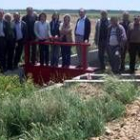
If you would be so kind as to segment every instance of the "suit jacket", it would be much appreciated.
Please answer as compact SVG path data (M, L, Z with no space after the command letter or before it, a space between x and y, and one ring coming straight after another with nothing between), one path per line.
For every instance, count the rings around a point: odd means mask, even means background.
M58 19L55 23L55 24L53 29L53 21L54 23L53 19L50 23L50 25L51 35L53 36L57 35L60 36L60 30L59 32L60 23L61 23Z
M102 20L100 19L98 19L95 27L95 33L94 40L96 45L99 45L100 35L101 26L102 22L101 24ZM108 29L110 23L110 19L109 18L105 20L105 24ZM107 33L106 32L106 34L107 34Z
M8 26L8 24L6 20L1 21L3 22L3 31L5 35L5 38L7 38Z
M27 27L28 36L27 39L30 40L34 40L36 37L34 31L34 25L35 23L38 19L38 17L34 15L35 16L29 17L28 15L24 15L26 16L23 16L22 21L24 21L26 23Z
M21 24L21 31L22 29L23 39L22 37L23 41L27 41L27 27L25 22L21 21L20 20ZM16 29L14 25L15 40L16 40L17 37L16 33Z
M89 40L89 38L91 30L91 22L90 21L86 16L85 21L85 26L84 30L85 28L84 33L84 40ZM75 35L76 33L77 25L78 21L79 23L80 17L77 21L75 29Z

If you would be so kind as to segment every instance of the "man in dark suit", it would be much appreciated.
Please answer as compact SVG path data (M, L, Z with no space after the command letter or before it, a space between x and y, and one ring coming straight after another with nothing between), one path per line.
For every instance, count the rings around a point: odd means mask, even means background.
M125 61L126 53L128 49L128 43L127 40L123 46L122 45L121 52L121 71L124 72L125 70ZM128 12L124 12L122 16L122 22L120 22L120 23L124 28L127 35L128 31L130 23L130 18L129 20L130 16Z
M89 38L91 30L91 23L89 19L88 19L86 15L86 12L82 7L79 11L79 15L80 17L77 21L75 29L75 41L78 43L85 42L86 44L89 40ZM82 67L82 48L79 46L77 46L78 63L78 65L77 67L79 68ZM86 52L87 54L87 51Z
M27 30L27 28L26 23L20 20L20 15L17 11L15 14L14 12L14 22L13 20L14 25L15 39L15 45L16 43L15 50L14 63L14 67L17 68L18 66L18 62L19 64L20 60L23 50L24 43L26 42Z
M26 23L27 27L28 36L27 39L29 41L34 41L36 39L34 31L34 23L36 22L38 18L36 14L35 15L32 7L27 7L26 12L27 10L27 14L24 16L23 16L22 20ZM31 60L32 64L35 64L36 60L36 45L32 45L31 48L30 52L31 50Z
M5 54L6 48L5 50L6 46L6 36L7 32L6 34L7 30L7 23L3 18L4 12L1 8L0 11L0 71L3 72L6 70L6 66L5 63L6 59Z
M15 43L15 39L14 28L12 20L12 15L10 13L6 13L4 17L4 19L5 19L7 23L6 30L6 35L5 40L6 38L6 44L5 49L6 51L5 50L6 64L6 70L12 70L13 68L13 62Z
M59 32L60 23L61 23L59 19L59 14L56 12L54 12L52 16L52 19L50 23L51 35L56 38L59 37L60 37L60 30ZM51 48L51 66L58 66L60 51L60 46L56 45L52 45Z

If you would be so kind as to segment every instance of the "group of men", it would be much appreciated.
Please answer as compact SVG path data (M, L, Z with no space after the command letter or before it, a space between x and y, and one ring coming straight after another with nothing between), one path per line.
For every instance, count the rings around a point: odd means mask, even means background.
M130 22L130 16L128 12L124 12L122 17L122 21L120 23L117 17L111 17L111 19L108 18L108 14L107 11L102 11L100 20L98 20L96 26L95 39L95 43L98 47L98 56L100 63L100 68L103 72L106 68L105 63L105 52L108 54L109 60L113 73L117 74L125 71L125 58L127 50L129 53L130 62L129 65L129 71L130 73L134 73L135 71L135 64L137 53L139 56L140 52L140 17L138 16L134 16L134 21L132 22Z
M27 10L27 15L25 15L21 20L20 14L19 12L15 12L13 15L13 17L12 18L10 13L7 13L5 15L3 9L0 9L0 66L1 72L5 72L7 70L11 70L17 68L20 61L23 50L24 45L26 41L30 41L35 39L34 28L33 26L35 22L37 19L37 15L33 13L33 9L30 7L28 7ZM32 47L32 52L31 50L32 56L32 63L35 63L35 58L36 46L34 47Z
M4 10L0 9L0 68L3 73L7 70L11 70L18 67L25 43L28 41L35 41L37 38L35 30L35 26L38 21L40 20L36 13L34 12L32 7L28 7L27 9L27 13L25 16L21 17L19 12L15 12L13 15L13 20L10 13L8 13L4 14ZM78 42L88 42L90 34L91 28L91 24L89 19L87 18L86 13L84 9L80 9L79 12L79 18L77 21L75 28L75 41ZM45 24L40 24L39 29L40 27L40 31L38 29L39 33L41 30L43 32L39 34L47 34L43 31L50 30L52 36L55 37L60 37L59 28L61 22L58 21L60 16L55 13L52 16L52 20L50 23L50 27L46 28ZM54 47L52 46L52 52L51 64L52 66L56 66L58 65L59 53L59 49L55 49L60 46ZM36 45L32 45L31 47L30 54L31 55L30 60L32 64L35 64L37 59L36 56L37 47ZM83 49L78 46L77 45L78 61L78 66L76 67L81 68L82 66L82 50ZM57 19L53 17L58 16ZM47 30L42 30L45 29Z
M135 67L136 55L139 54L140 56L140 16L134 16L134 21L130 24L129 13L124 11L122 22L119 22L117 17L111 17L109 20L107 11L101 11L101 18L97 21L95 31L95 37L94 39L95 43L98 47L98 53L100 64L100 69L104 71L106 69L104 57L106 51L109 57L109 60L113 73L117 74L125 70L125 58L126 52L128 49L130 56L130 72L133 73L135 72ZM4 15L4 11L0 9L0 61L1 71L5 72L8 68L10 70L18 67L23 50L24 43L27 41L35 41L36 37L34 29L34 24L39 20L37 14L34 12L32 7L27 7L27 14L21 18L20 13L16 12L13 15L13 21L9 13ZM75 42L83 42L88 43L91 30L91 23L86 14L86 12L82 7L79 11L79 17L76 23L74 32L75 36ZM50 23L52 29L50 29L52 36L59 36L59 24L61 23L56 21L53 14L51 25ZM33 44L30 51L31 53L31 63L34 64L36 63L36 52L37 46ZM77 47L78 63L77 68L82 68L82 48L78 46ZM57 57L59 52L55 50L52 56ZM52 58L52 66L54 60L58 62L57 58ZM57 27L56 31L53 31L53 27ZM57 26L53 26L56 22L57 24ZM58 34L53 34L56 32ZM43 23L42 28L43 30ZM54 18L54 23L53 21Z

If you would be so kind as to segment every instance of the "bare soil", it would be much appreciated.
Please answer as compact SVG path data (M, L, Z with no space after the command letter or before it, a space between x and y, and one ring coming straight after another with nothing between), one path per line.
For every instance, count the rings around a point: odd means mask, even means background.
M131 104L126 106L126 112L124 117L119 120L117 120L113 122L108 123L105 129L105 134L103 136L95 138L91 138L90 140L140 140L140 98L139 98Z

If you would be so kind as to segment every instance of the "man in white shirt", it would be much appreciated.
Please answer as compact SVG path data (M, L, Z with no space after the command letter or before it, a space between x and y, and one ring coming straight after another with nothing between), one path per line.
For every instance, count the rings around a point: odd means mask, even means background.
M91 30L91 25L90 20L87 18L86 13L86 12L82 7L79 11L79 15L80 17L77 21L75 29L75 41L78 43L83 43L83 42L87 43L89 40L89 38ZM81 46L78 46L76 47L77 51L78 60L78 64L77 68L81 68L82 66L82 50ZM86 49L86 53L87 55L87 51Z
M122 48L127 39L125 30L123 26L118 23L118 18L116 17L111 17L111 24L108 30L108 36L107 38L108 42L107 40L108 47L107 45L108 49L108 53L110 61L110 63L112 70L113 73L116 74L120 73L121 59L121 46Z

